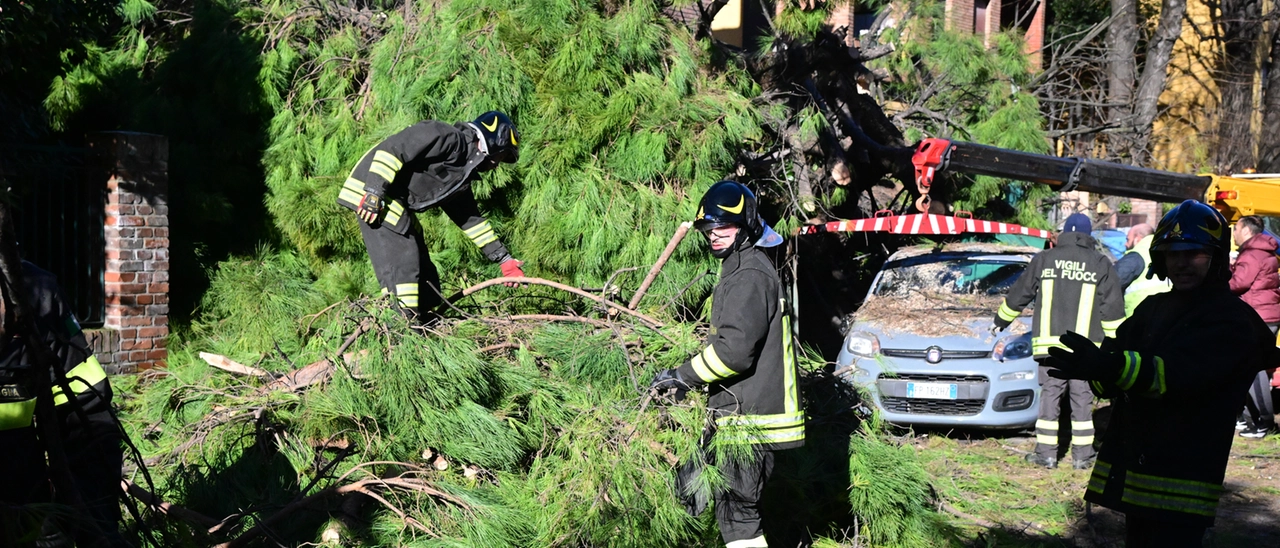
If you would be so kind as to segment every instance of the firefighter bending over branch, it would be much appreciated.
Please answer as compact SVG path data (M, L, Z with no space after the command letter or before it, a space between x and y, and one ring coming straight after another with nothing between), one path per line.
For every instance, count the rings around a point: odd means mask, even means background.
M106 374L94 355L53 275L25 261L21 262L22 280L16 284L8 280L0 280L5 312L0 334L0 441L0 466L6 477L0 484L0 545L57 548L79 547L126 547L118 532L122 470L121 432L110 412L112 393ZM44 436L49 431L35 420L37 401L36 386L40 375L50 376L55 418L74 493L56 492L55 471L50 470L53 460L45 457L53 442ZM32 507L52 502L68 506L82 502L89 515L62 513L59 517L40 519ZM32 321L38 341L24 336L21 322ZM38 346L46 347L45 356L56 361L51 364L39 359ZM27 320L15 315L20 303ZM14 294L17 286L25 288L25 295Z
M1231 233L1224 218L1213 207L1189 199L1166 214L1158 225L1152 246L1149 274L1172 281L1173 291L1148 295L1112 337L1099 347L1083 336L1071 332L1061 337L1065 347L1052 348L1046 364L1053 377L1088 381L1094 393L1112 401L1112 414L1084 499L1126 514L1127 547L1200 547L1206 528L1213 525L1238 414L1255 373L1277 363L1274 336L1253 308L1231 292L1228 258Z
M761 495L774 467L774 451L799 447L804 444L804 414L800 406L796 368L791 339L790 324L775 267L760 247L775 247L783 241L758 215L756 197L746 186L732 181L720 181L713 185L702 198L694 227L707 236L711 254L722 261L719 280L713 294L710 331L705 348L678 368L659 372L650 388L664 393L674 389L679 400L688 389L706 387L709 391L708 408L714 417L714 432L704 432L704 439L745 449L746 456L718 463L728 488L713 494L717 521L727 548L767 547L760 517Z
M395 295L399 308L406 316L427 323L433 319L435 306L441 303L439 275L429 256L429 251L415 214L439 205L489 260L500 264L503 277L524 277L520 261L514 259L499 239L489 221L481 215L471 190L471 183L480 173L492 170L500 163L515 163L518 158L519 133L511 120L501 112L489 111L472 122L451 125L431 120L421 121L389 137L364 154L346 180L338 197L338 204L357 212L362 236L379 283L385 292Z
M1004 329L1034 300L1035 304L1032 332L1033 358L1040 364L1038 378L1042 388L1036 431L1036 448L1025 460L1036 466L1054 468L1058 465L1060 412L1063 396L1069 397L1071 445L1073 469L1088 469L1093 465L1095 454L1090 388L1083 382L1050 378L1043 364L1051 348L1063 345L1058 338L1069 330L1079 331L1093 341L1102 341L1104 336L1112 336L1124 317L1124 303L1117 275L1110 261L1095 249L1095 241L1091 236L1091 223L1086 215L1075 213L1068 217L1054 247L1036 254L1001 304L991 329L993 335Z

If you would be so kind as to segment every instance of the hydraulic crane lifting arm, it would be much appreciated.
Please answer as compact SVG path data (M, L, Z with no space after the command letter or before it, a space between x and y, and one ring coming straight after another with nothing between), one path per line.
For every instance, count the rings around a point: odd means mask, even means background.
M971 143L931 138L921 141L912 157L917 186L921 196L916 203L918 209L926 213L929 203L928 192L935 174L945 171L1000 177L1045 184L1060 192L1076 190L1102 194L1167 202L1179 202L1188 199L1214 200L1205 193L1220 177L1183 174L1080 158L1065 158L1018 151ZM1276 187L1276 196L1280 198L1280 187Z

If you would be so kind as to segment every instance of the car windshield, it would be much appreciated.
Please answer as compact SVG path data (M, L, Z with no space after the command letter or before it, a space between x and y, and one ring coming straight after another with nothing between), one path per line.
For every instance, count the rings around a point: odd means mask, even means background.
M880 297L905 297L917 292L965 295L1004 296L1025 269L1027 263L1010 257L965 257L922 261L916 258L886 265L872 293Z

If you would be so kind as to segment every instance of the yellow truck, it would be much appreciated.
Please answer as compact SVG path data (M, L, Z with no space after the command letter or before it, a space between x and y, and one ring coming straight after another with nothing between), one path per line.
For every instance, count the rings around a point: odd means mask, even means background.
M1242 217L1252 215L1280 217L1280 174L1249 174L1234 174L1230 176L1209 175L1211 181L1204 195L1204 201L1218 209L1232 225Z

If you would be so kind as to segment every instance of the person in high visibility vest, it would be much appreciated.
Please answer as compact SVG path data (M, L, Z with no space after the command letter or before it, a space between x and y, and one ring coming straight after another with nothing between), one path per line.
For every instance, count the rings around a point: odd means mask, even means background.
M1052 377L1086 381L1096 395L1111 400L1111 417L1084 496L1085 500L1126 514L1127 547L1200 547L1207 527L1213 526L1233 438L1233 424L1247 389L1257 372L1280 359L1273 335L1256 312L1230 291L1228 257L1230 232L1225 219L1214 207L1189 199L1166 214L1157 228L1151 250L1151 274L1172 281L1172 291L1148 296L1111 338L1098 345L1081 334L1069 333L1060 338L1066 347L1052 348L1046 364Z
M1096 456L1093 445L1095 432L1092 417L1092 395L1086 383L1049 378L1042 363L1050 348L1061 346L1059 336L1071 329L1083 332L1092 340L1099 341L1112 334L1123 319L1123 301L1112 262L1095 248L1095 241L1091 236L1091 223L1087 216L1077 213L1068 217L1054 247L1036 254L1001 304L990 329L993 335L1004 329L1034 300L1036 304L1032 330L1032 355L1041 365L1038 372L1041 388L1035 450L1026 457L1028 463L1053 469L1058 465L1060 409L1064 395L1069 396L1070 414L1071 452L1075 469L1088 469Z
M105 371L94 355L54 276L23 260L22 269L25 302L9 293L10 283L0 283L7 311L0 333L0 449L0 468L6 475L0 483L0 546L28 546L17 539L43 535L36 545L43 547L71 547L73 538L77 547L125 546L117 530L121 518L119 502L123 455L121 430L110 413L112 390ZM37 375L51 375L55 416L74 487L90 515L45 522L29 520L31 505L68 502L67 493L54 493L51 489L51 463L44 454L53 441L42 438L46 431L34 423ZM41 339L35 342L22 336L13 314L14 303L24 303ZM43 369L33 345L45 345L56 358L57 372ZM68 394L58 382L59 372L67 381Z
M1139 303L1150 295L1167 291L1172 287L1167 280L1144 276L1151 263L1150 248L1154 235L1154 230L1149 224L1143 223L1131 227L1127 235L1126 243L1127 251L1114 265L1124 294L1125 317L1130 317Z
M492 111L481 115L475 121L451 125L431 120L421 121L385 139L362 156L340 190L337 200L340 205L357 213L361 233L378 281L384 291L396 297L396 304L406 316L428 324L433 319L435 306L441 303L439 275L429 256L428 247L414 213L439 206L489 260L499 264L504 277L523 277L522 263L512 257L487 219L481 215L471 189L471 183L481 173L495 169L501 163L515 163L518 158L519 134L514 124L504 113Z

